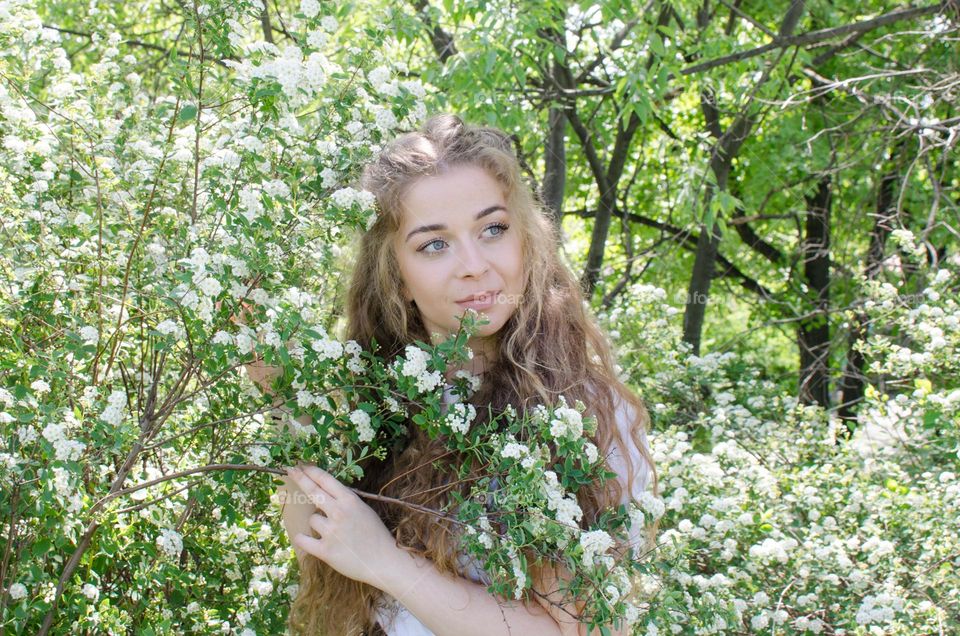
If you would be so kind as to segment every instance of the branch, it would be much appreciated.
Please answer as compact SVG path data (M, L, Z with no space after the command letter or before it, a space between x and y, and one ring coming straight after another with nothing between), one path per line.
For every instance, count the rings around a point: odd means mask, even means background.
M581 144L583 150L594 178L598 185L601 193L606 192L609 188L607 180L606 172L593 144L590 133L580 119L574 104L565 104L564 111Z
M596 67L600 65L606 57L606 53L615 51L620 48L632 29L639 23L639 17L627 22L614 36L606 52L600 51L596 57L587 65L583 68L576 78L575 85L578 85L584 81Z
M172 48L168 49L156 44L151 43L136 39L124 39L122 43L126 45L161 52L166 56L174 49ZM92 33L60 27L49 24L42 24L43 28L51 29L58 32L85 38L92 39ZM230 68L225 64L225 60L231 60L235 58L228 57L223 59L218 59L212 60L217 64L226 68ZM178 55L185 57L190 57L189 51L177 50Z
M429 6L427 0L414 0L412 3L418 14L421 20L430 32L431 42L440 62L445 63L448 58L458 53L453 37L433 21L428 12Z
M946 8L950 0L930 6L896 10L869 20L841 26L813 31L793 36L775 38L772 42L755 48L692 65L680 71L680 75L689 75L699 73L720 66L752 58L773 50L816 43L852 33L862 33L900 21L936 13Z
M626 213L625 218L630 221L666 232L685 249L693 252L697 251L698 236L690 231L634 213ZM741 271L735 264L725 257L718 254L716 260L720 267L716 272L715 277L726 277L731 276L738 279L744 288L766 299L772 298L774 294L757 281L751 278ZM591 218L597 213L593 210L579 209L568 213L585 218ZM619 217L624 218L623 212L618 208L614 213Z
M113 499L169 481L196 474L226 470L240 471L263 472L283 476L288 473L283 469L251 464L213 464L176 472L126 488L111 493L97 501L87 513L91 516L100 510ZM460 521L452 517L447 513L407 501L350 488L354 492L361 498L400 505L456 523L463 525Z

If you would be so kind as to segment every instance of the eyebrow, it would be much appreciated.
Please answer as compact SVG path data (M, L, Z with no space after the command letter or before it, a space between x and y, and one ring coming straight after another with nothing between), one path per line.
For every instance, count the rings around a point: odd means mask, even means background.
M440 231L448 229L446 225L442 224L433 224L429 225L424 225L416 228L409 233L405 239L407 241L416 234L425 232ZM500 210L507 212L506 208L500 205L496 204L481 211L475 216L475 220L479 220L488 215Z

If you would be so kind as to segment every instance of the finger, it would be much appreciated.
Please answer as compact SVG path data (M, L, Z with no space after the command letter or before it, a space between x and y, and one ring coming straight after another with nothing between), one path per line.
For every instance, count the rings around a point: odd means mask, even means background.
M327 524L329 519L325 515L319 514L314 514L309 517L308 522L311 527L318 535L321 538L325 536L328 528Z
M293 537L292 542L295 546L307 553L318 558L320 554L322 543L320 539L313 538L301 533L298 533Z
M303 473L312 480L334 499L338 499L346 497L352 494L352 491L327 472L314 465L306 465L300 467Z
M314 481L300 470L295 468L288 470L288 475L294 482L307 496L310 502L319 509L326 505L332 497L325 491Z

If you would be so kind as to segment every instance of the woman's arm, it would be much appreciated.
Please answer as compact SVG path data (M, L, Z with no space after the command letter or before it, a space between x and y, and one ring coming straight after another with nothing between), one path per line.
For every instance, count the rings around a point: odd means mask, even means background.
M345 576L367 583L393 596L423 624L438 636L489 636L519 634L535 636L561 636L586 634L586 627L563 610L545 601L527 604L500 599L488 593L485 586L460 577L440 573L429 559L408 552L398 547L394 538L377 514L350 489L315 465L289 470L290 477L316 506L319 513L309 516L308 525L318 535L314 537L308 532L293 535L291 542L305 552L322 560ZM557 591L557 581L548 572L539 574L539 589Z
M436 636L491 636L523 634L533 636L561 636L566 633L543 607L535 603L528 604L501 599L488 593L485 586L460 577L440 573L430 560L397 548L392 561L384 570L379 583L372 583L396 599Z

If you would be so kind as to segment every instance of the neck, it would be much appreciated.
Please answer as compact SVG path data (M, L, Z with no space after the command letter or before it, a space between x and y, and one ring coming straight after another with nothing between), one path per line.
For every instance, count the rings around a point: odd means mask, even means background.
M457 365L451 365L448 369L445 375L448 381L453 379L456 372L460 370L465 370L474 375L483 375L497 357L497 347L498 343L496 339L492 337L472 339L468 342L469 349L473 352L473 357L461 364Z

